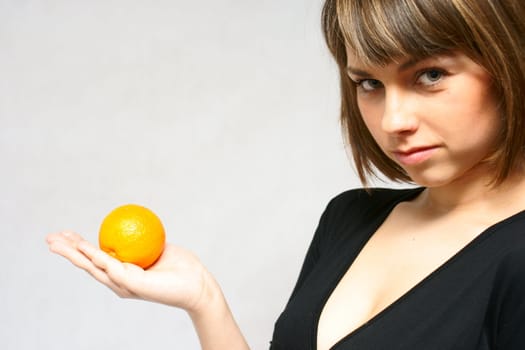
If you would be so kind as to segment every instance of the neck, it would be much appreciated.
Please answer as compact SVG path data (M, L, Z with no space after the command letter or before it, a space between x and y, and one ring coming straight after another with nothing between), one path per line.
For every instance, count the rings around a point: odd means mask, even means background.
M416 200L419 207L425 211L431 213L440 213L442 214L457 211L470 210L478 210L482 213L484 210L503 211L516 211L525 209L525 172L521 171L516 171L511 174L500 184L493 184L490 177L473 174L468 178L464 178L459 181L443 186L431 187L427 188Z

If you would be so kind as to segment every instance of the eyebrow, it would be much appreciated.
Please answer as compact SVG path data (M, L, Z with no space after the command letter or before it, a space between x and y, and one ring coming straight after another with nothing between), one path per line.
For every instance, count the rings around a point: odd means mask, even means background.
M398 72L402 72L407 70L416 65L420 62L426 59L424 58L422 59L409 59L401 64L398 68ZM349 66L347 66L346 69L347 73L363 77L366 77L371 75L370 73L364 70L363 70Z

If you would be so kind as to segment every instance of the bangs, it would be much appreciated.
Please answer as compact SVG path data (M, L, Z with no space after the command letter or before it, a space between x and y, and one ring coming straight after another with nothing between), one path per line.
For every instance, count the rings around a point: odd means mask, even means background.
M339 30L346 47L353 51L360 60L367 64L386 64L402 57L424 58L434 54L454 49L461 45L458 41L458 23L460 17L457 10L450 1L438 0L428 0L424 1L412 0L336 0L336 14ZM465 27L464 23L459 27Z
M483 67L491 76L494 96L500 103L502 123L500 148L490 161L495 170L494 184L501 184L510 173L525 164L523 152L525 148L525 106L524 102L525 70L525 6L522 0L324 0L321 21L324 39L339 68L340 94L340 120L346 143L350 148L359 177L366 186L368 177L381 174L394 181L410 181L408 175L394 162L384 154L373 138L362 118L357 100L356 84L350 80L347 70L348 54L356 57L360 64L374 66L396 63L406 58L418 60L446 52L459 51Z

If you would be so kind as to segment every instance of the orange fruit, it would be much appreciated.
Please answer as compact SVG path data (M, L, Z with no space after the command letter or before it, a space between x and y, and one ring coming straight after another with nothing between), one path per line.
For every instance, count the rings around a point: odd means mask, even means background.
M165 232L161 220L150 210L142 206L133 204L128 204L119 207L110 212L104 219L99 230L99 245L102 250L121 261L135 264L145 269L152 265L162 254L165 244Z

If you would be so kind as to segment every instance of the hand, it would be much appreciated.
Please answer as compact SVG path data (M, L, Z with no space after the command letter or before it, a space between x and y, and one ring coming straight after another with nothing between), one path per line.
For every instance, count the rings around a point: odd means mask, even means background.
M194 254L179 247L167 244L162 255L155 264L145 270L133 264L120 262L94 246L75 233L71 232L62 232L55 234L50 234L47 238L47 242L51 251L64 257L76 266L86 271L97 280L111 289L120 297L141 299L156 302L181 308L191 313L197 313L206 308L206 304L217 295L222 295L219 287L215 280Z
M101 283L108 287L121 297L142 299L182 308L188 312L194 324L203 350L220 350L224 349L239 350L249 350L249 346L236 323L218 284L195 255L179 247L167 244L162 255L155 264L145 270L135 265L121 262L92 245L77 234L72 232L63 232L55 234L50 234L47 239L50 250L64 257L78 267L86 271Z

